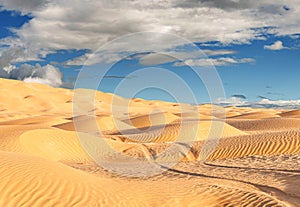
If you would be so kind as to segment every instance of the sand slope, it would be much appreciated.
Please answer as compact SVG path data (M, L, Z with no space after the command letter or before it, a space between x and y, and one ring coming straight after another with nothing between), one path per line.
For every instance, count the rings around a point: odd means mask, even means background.
M291 110L293 111L289 111L280 113L280 116L290 118L300 118L300 110Z

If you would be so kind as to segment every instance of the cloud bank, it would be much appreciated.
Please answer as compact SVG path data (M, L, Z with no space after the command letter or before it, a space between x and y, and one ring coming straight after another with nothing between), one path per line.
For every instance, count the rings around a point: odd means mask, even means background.
M3 51L0 57L0 78L5 78L18 80L22 80L26 82L34 82L46 84L51 86L56 87L62 86L63 82L62 80L63 76L59 69L49 64L44 66L37 64L33 66L25 63L18 66L12 64L24 55L24 50L21 48L10 48L10 49Z
M300 100L278 100L262 99L258 101L254 102L247 101L247 100L235 97L232 97L228 99L221 98L215 101L214 104L222 106L233 106L242 107L261 108L270 108L289 109L299 109L300 105Z
M44 66L37 64L34 66L27 64L23 64L19 67L11 67L4 69L0 70L0 77L3 78L13 79L18 80L22 80L25 82L32 82L46 84L54 87L58 87L62 86L63 82L62 80L63 76L59 69L49 64Z
M298 14L300 11L300 1L288 0L284 2L265 0L255 0L251 1L245 0L185 0L181 1L177 0L155 0L151 1L137 0L133 1L129 0L120 1L90 0L66 0L62 1L56 0L51 1L45 0L40 1L34 0L18 0L0 0L5 9L17 10L32 15L33 19L20 28L13 31L22 44L27 44L34 51L38 53L46 53L61 49L89 49L93 52L105 43L122 35L144 31L169 32L183 37L195 42L217 41L226 44L241 44L248 43L255 39L265 39L264 34L274 34L278 36L285 35L292 35L300 33L300 18Z

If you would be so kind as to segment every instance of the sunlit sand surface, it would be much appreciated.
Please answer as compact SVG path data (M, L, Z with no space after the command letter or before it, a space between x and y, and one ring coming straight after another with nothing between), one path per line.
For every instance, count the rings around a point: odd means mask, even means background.
M139 99L128 100L114 95L82 89L75 90L82 95L82 106L89 113L82 115L73 114L73 90L53 88L45 85L25 83L18 81L0 79L0 190L0 206L129 206L198 206L202 207L235 206L300 206L300 110L283 110L228 107L224 108L207 104L199 106L193 106ZM126 156L152 162L159 160L162 172L151 176L137 177L134 171L125 174L112 172L98 165L88 152L83 149L82 144L88 143L95 152L102 153L100 142L105 142L116 152ZM88 96L95 93L95 104L85 103L84 96ZM169 169L164 169L164 163L178 159L177 163ZM172 145L177 153L167 153L158 157ZM115 155L107 153L105 159L115 161ZM114 103L128 103L128 110L121 107ZM208 145L211 151L203 151Z

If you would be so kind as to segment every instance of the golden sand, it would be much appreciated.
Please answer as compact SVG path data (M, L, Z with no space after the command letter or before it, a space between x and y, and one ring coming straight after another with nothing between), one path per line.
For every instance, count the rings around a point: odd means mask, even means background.
M300 206L300 110L287 111L270 109L259 109L228 107L224 108L207 104L196 107L159 101L148 101L141 99L128 100L111 94L82 89L75 90L83 96L81 106L89 110L89 114L74 116L72 112L74 91L55 88L39 84L25 83L18 81L0 79L0 190L0 206L29 206L145 206L264 206ZM140 159L153 161L172 145L177 147L176 154L165 154L161 161L167 161L182 156L176 165L161 173L148 177L130 177L110 172L98 165L82 147L83 139L102 154L101 149L96 141L100 139L109 145L115 152ZM121 113L113 114L112 102L128 103L129 109ZM84 95L95 94L95 104L84 103ZM203 161L203 147L213 145L212 151L207 154L207 159ZM189 110L183 112L182 107ZM225 124L221 121L226 117Z

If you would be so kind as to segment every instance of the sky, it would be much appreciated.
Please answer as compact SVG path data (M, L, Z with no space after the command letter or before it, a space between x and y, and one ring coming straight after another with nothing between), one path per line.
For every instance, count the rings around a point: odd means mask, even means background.
M196 104L210 102L223 105L300 108L300 67L300 1L296 0L273 1L267 0L155 0L148 1L140 0L99 0L0 0L0 77L47 84L56 87L72 88L77 87L92 88L129 97L138 97L146 99L187 102ZM101 83L91 83L97 79L101 79ZM77 81L80 76L84 81ZM202 74L208 77L198 77ZM191 94L196 97L191 100Z

